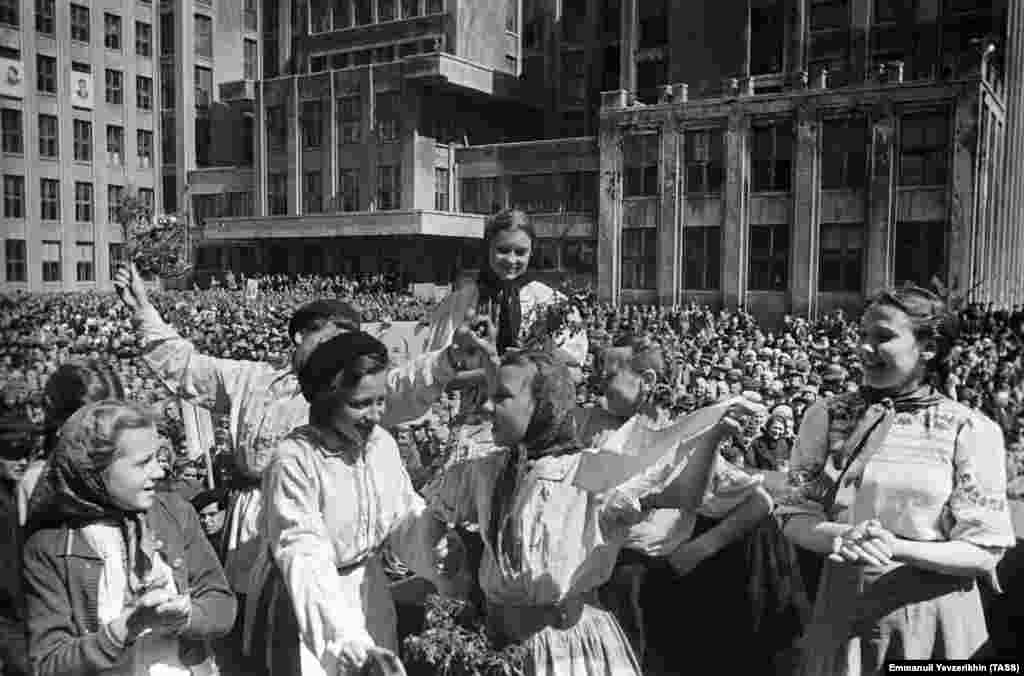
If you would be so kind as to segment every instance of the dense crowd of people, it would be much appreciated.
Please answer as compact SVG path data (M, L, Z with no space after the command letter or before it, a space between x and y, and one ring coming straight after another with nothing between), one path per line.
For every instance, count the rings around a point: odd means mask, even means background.
M524 277L533 230L515 213L487 230L490 270L440 304L416 297L387 277L261 276L251 297L249 280L231 275L200 291L149 291L123 272L119 292L0 296L2 437L24 439L23 429L42 429L29 450L5 451L3 505L23 526L2 535L25 550L34 673L79 673L83 669L138 674L168 664L171 673L353 673L369 660L391 674L409 628L408 612L424 602L389 585L414 575L443 591L461 589L485 609L494 646L530 645L517 668L523 673L676 673L685 660L665 619L652 619L650 608L666 595L709 603L700 643L731 626L735 638L762 644L737 660L772 658L779 673L788 673L784 656L803 632L817 660L803 661L804 673L874 673L901 643L889 638L870 648L836 636L853 589L864 588L863 566L886 568L898 557L963 592L962 578L984 577L1013 539L989 480L1005 462L1006 498L1024 498L1024 312L970 304L944 313L956 299L897 291L872 302L864 320L838 312L814 321L788 316L770 328L739 309L605 305L583 290L561 293ZM605 503L553 483L579 448L599 445L638 416L662 425L732 398L712 437L709 454L693 454L684 471L622 484ZM977 428L969 448L949 447L959 464L952 491L936 478L909 527L879 503L866 511L857 496L863 484L884 497L891 488L864 467L879 452L894 464L910 462L871 433L910 425L925 410L932 411L907 439L934 435L932 424ZM58 571L62 532L82 533L83 558L123 555L125 566L100 578L98 597L53 594L90 576L87 568ZM376 321L416 321L432 327L423 353L404 365L390 364L387 349L357 326ZM218 439L207 458L186 459L177 397L190 398L214 412ZM974 623L946 637L955 653L973 654L986 639L980 605L966 596L928 610ZM113 373L75 395L82 407L53 419L53 387L75 390L63 366L71 362ZM926 355L911 394L873 399L912 348ZM825 496L812 493L813 476L843 446L849 461ZM918 346L877 347L899 335L923 336L923 326L942 344L939 357ZM481 410L495 425L483 445L512 451L475 457ZM519 350L529 325L546 322L548 342ZM490 309L490 333L463 321L474 308ZM790 476L782 493L766 492L765 473ZM366 497L371 506L333 507L341 494ZM865 343L894 354L865 364ZM972 525L949 542L949 520ZM977 449L999 446L1000 431L1007 452L984 457ZM18 673L10 651L0 655L5 673ZM872 426L848 453L864 420ZM192 503L187 515L168 494ZM936 655L930 635L918 649ZM936 545L908 548L907 537ZM349 458L354 438L364 460ZM61 617L31 617L45 607ZM902 585L930 584L912 575Z

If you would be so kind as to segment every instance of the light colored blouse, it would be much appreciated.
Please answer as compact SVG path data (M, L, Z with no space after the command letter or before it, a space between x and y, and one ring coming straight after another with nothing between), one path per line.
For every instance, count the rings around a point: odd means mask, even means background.
M480 585L488 600L498 604L530 606L554 604L597 588L609 579L627 532L626 526L600 525L605 503L600 496L578 489L572 482L580 454L541 458L533 461L518 483L511 511L512 541L519 544L522 562L515 569L500 564L493 550L489 530L495 485L508 458L509 451L497 452L455 465L424 490L429 509L445 522L458 525L478 524L484 540L484 552L479 572Z
M101 522L84 526L81 534L104 562L98 583L97 610L99 623L105 626L123 614L127 607L128 595L128 578L123 539L120 529L115 525ZM215 672L211 659L190 668L182 664L179 655L179 642L177 638L144 633L125 652L119 665L113 669L103 672L104 676L212 676ZM153 556L153 577L164 580L166 589L172 593L177 593L172 571L157 551Z
M336 436L313 427L302 427L281 441L264 478L264 535L295 607L301 638L306 648L325 666L337 655L333 645L343 640L361 640L393 650L397 647L393 611L386 579L380 571L378 555L385 542L413 572L435 580L432 550L444 526L425 511L424 501L415 491L403 465L396 442L388 432L377 425L366 443L365 453L357 457Z
M800 487L779 499L776 514L783 519L795 514L813 514L834 521L852 524L875 518L896 536L915 541L962 540L982 547L1003 548L1014 546L1015 540L1006 496L1005 449L1001 429L986 416L948 399L914 412L897 413L877 452L867 458L862 473L842 479L849 498L837 501L852 506L838 513L826 514L823 499L828 486L835 481L847 461L843 456L847 440L868 408L860 393L850 393L818 401L805 412L791 462L791 470L807 478Z

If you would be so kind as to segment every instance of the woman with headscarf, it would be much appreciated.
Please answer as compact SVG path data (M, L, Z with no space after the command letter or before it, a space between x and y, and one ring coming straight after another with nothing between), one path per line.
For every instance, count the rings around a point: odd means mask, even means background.
M158 494L154 488L162 472L156 460L158 437L153 417L138 405L111 400L89 404L72 415L62 428L47 471L32 498L24 557L24 573L31 665L36 676L95 674L113 675L190 676L213 673L205 643L230 631L237 606L216 556L191 506L176 496Z

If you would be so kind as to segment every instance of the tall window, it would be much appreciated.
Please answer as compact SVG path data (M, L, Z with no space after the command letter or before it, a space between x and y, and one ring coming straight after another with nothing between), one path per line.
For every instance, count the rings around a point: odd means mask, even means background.
M140 169L150 169L153 165L153 132L148 130L137 130L137 147L138 165Z
M897 285L910 282L926 288L931 288L931 281L934 276L945 282L947 228L944 222L898 222L895 228L895 250L897 254L894 258L894 280Z
M122 243L109 243L109 277L113 279L119 266L125 262L125 245Z
M25 197L24 182L24 177L15 175L5 174L3 177L3 213L5 218L14 219L19 219L24 218L24 201Z
M948 158L949 138L948 115L930 112L906 115L901 119L900 142L900 186L938 186L946 184L948 175Z
M35 11L36 31L40 34L50 36L55 36L55 0L35 0ZM17 7L18 3L16 1L13 6Z
M288 213L287 185L287 175L283 173L270 173L268 176L268 203L270 215L284 215Z
M121 51L122 39L122 21L119 15L108 13L104 13L104 43L106 48L115 51Z
M86 43L90 42L90 11L88 7L80 5L70 4L71 33L71 40Z
M212 103L212 93L213 85L212 70L208 68L196 66L194 70L195 104L197 108L208 108Z
M150 23L140 21L136 21L135 25L136 29L135 37L136 43L136 55L147 58L152 57L152 28Z
M380 166L378 169L378 201L377 206L378 210L394 210L400 208L400 193L401 189L400 178L400 168L397 164L390 166Z
M641 49L657 47L664 45L668 42L668 2L664 0L647 0L639 4L638 11L639 35L639 45Z
M506 21L505 26L507 32L518 33L519 29L519 0L506 0Z
M57 85L56 58L51 56L41 55L37 55L37 90L41 93L57 94Z
M481 178L462 179L460 183L460 208L463 213L492 214L500 209L497 200L497 177L485 177Z
M177 210L178 189L177 188L177 178L176 174L170 173L165 173L162 177L162 196L163 208L165 212L173 212Z
M399 95L396 91L376 94L375 114L378 137L381 142L396 142L399 137L400 112Z
M819 72L824 68L831 72L847 70L850 62L850 25L851 21L849 0L811 0L809 28L808 69L812 75Z
M396 0L378 0L378 21L382 22L387 21L394 21L397 17L397 5Z
M819 292L860 292L862 288L865 230L862 223L822 223L820 234L819 283Z
M354 12L355 25L365 25L371 23L373 18L372 13L372 5L370 0L352 0Z
M160 83L161 109L166 110L176 108L176 96L174 64L167 62L160 63Z
M271 150L283 150L287 144L287 124L284 106L280 105L266 107L266 113L267 135L268 145Z
M58 117L51 115L40 114L38 119L39 127L39 151L40 157L47 158L57 158L59 154L59 136Z
M300 111L303 146L306 148L318 148L322 146L323 130L323 106L320 100L302 102Z
M197 14L194 16L195 40L195 54L201 57L212 58L213 54L213 47L212 22L210 17L203 15Z
M249 31L253 32L257 31L258 20L256 0L244 0L244 28Z
M657 268L656 253L657 230L653 228L623 228L622 233L622 287L628 289L656 289L656 272Z
M792 163L792 128L790 123L781 121L774 124L760 125L754 127L753 132L752 162L753 172L753 191L790 191Z
M94 267L95 263L94 258L94 244L91 242L84 242L80 241L76 243L77 256L76 265L76 280L79 282L90 282L95 281Z
M318 170L314 171L305 172L304 177L304 205L303 203L304 213L319 213L323 211L323 196L322 173Z
M162 115L161 136L162 160L164 165L172 165L175 163L177 138L174 114L168 114L166 113Z
M75 161L86 162L92 162L92 123L86 120L75 119L73 122L73 134L74 148L73 157Z
M636 134L626 136L623 146L624 176L624 197L659 195L659 134Z
M566 105L582 105L585 101L586 95L585 64L584 53L579 51L563 53L563 91Z
M340 169L339 174L339 203L338 207L342 211L359 211L359 170L350 168L348 169Z
M749 275L749 286L750 290L775 291L786 290L788 283L789 240L789 224L776 224L774 225L750 225Z
M93 206L93 184L86 182L75 182L75 220L78 222L92 222Z
M108 207L108 222L113 223L118 223L121 202L124 196L124 187L119 185L108 185L107 205Z
M323 32L327 32L331 30L331 8L329 2L322 1L320 2L313 2L309 4L311 32L316 33Z
M4 108L0 113L0 129L2 129L2 152L12 154L23 154L23 133L22 112L16 109Z
M752 31L750 51L751 72L756 75L782 72L782 47L784 41L786 21L783 0L752 0L750 9L751 23L757 29Z
M160 16L160 29L161 55L173 55L175 51L175 24L174 22L175 14L171 13L167 13Z
M449 186L450 174L449 170L445 168L435 168L435 210L444 212L449 211L450 205L450 190Z
M258 45L255 40L245 39L243 43L244 50L243 75L245 79L257 79Z
M444 0L426 0L426 14L436 14L444 12Z
M828 189L841 188L864 188L866 174L868 137L866 123L863 118L825 119L822 129L822 188Z
M359 143L361 139L362 117L362 111L361 98L357 95L337 98L337 117L339 128L340 143Z
M57 282L61 281L61 269L62 265L61 254L61 241L45 240L42 243L41 260L43 282Z
M599 180L597 172L572 172L563 174L563 181L564 207L566 211L593 213L596 207Z
M107 160L108 166L119 167L123 165L124 137L123 127L115 125L107 125Z
M717 226L707 227L688 227L684 229L684 288L694 290L717 290L720 286L720 274L721 260L720 256L721 228Z
M53 179L44 178L40 180L40 205L41 219L45 221L55 221L60 220L60 185L58 180Z
M142 75L136 77L137 109L144 111L151 111L153 108L153 94L152 79Z
M6 282L23 282L27 281L27 258L26 243L24 239L5 239Z
M684 143L685 149L686 193L721 193L724 182L724 151L723 134L721 130L686 131ZM691 288L704 288L702 287L687 287Z
M420 0L402 0L402 8L403 18L413 18L419 16L421 12L420 7Z
M119 105L123 104L123 72L111 69L105 69L105 80L106 84L105 91L105 99L108 104Z

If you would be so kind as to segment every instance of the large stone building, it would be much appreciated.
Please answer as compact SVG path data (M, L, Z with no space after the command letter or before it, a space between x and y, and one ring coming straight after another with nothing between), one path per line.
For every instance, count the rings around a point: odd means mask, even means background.
M723 0L711 4L662 0L279 0L262 5L262 80L221 85L221 98L253 107L256 126L253 170L202 169L190 177L195 219L202 227L201 266L298 272L397 271L410 281L447 281L476 264L484 216L505 205L533 212L541 233L535 267L546 272L590 276L606 300L741 304L760 314L809 313L858 304L867 293L889 283L938 277L980 299L1015 303L1020 297L1022 180L1019 159L1024 141L1020 3L955 0ZM253 193L253 215L236 213L226 193Z
M236 8L194 0L106 0L100 3L83 0L0 0L0 107L2 111L3 210L0 225L4 242L2 288L52 291L110 287L110 270L124 252L116 209L125 193L134 192L158 214L177 211L186 191L188 172L209 161L203 155L219 147L201 136L217 104L214 82L240 79L249 55L258 52L254 0ZM240 133L237 146L240 157L253 144Z

